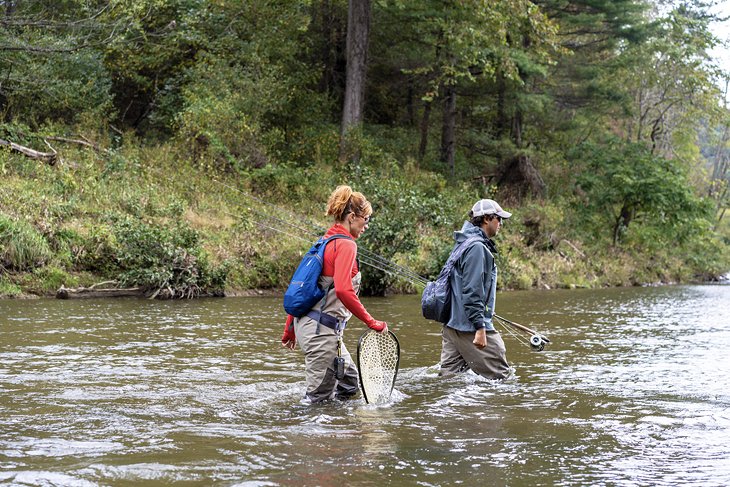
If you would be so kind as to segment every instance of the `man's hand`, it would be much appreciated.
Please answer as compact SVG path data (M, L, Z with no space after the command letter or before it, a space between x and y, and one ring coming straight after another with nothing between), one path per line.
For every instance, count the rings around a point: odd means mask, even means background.
M473 343L476 347L481 348L482 348L486 347L487 343L486 330L485 328L480 328L482 329L477 330L474 338Z

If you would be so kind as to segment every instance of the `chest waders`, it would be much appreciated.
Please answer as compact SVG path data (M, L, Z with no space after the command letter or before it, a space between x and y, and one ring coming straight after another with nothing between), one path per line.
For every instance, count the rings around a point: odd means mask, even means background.
M337 354L333 362L333 369L337 380L342 380L345 376L345 367L346 361L342 354L343 332L346 326L347 322L334 317L328 314L324 313L324 309L326 302L326 297L333 285L327 288L319 311L311 311L306 315L315 320L317 324L316 329L316 334L320 334L320 326L324 325L334 330L337 336Z

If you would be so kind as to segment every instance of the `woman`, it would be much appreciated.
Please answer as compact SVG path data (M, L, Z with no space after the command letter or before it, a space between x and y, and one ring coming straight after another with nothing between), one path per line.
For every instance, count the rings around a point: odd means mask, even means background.
M347 399L358 393L358 374L350 355L341 339L341 334L345 324L353 314L369 327L379 332L387 332L387 323L376 320L369 314L358 298L361 276L357 261L357 245L354 241L363 234L368 225L372 210L371 205L361 193L353 191L349 186L343 185L336 188L330 196L327 205L327 215L334 217L334 225L325 233L324 238L343 234L346 238L333 239L326 245L322 271L319 280L320 288L327 290L324 298L312 308L314 312L297 319L288 314L282 338L282 345L292 350L298 342L305 355L307 389L306 398L314 403L334 398ZM338 344L340 349L340 356L345 362L338 379L335 360L338 356Z

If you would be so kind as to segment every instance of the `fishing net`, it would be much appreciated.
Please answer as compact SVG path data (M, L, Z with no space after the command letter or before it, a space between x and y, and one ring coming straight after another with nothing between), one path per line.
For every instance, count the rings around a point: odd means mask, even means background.
M389 400L395 381L399 365L400 351L399 341L393 332L381 333L370 330L362 335L359 340L357 354L357 362L360 378L360 383L366 402L372 404L384 403Z

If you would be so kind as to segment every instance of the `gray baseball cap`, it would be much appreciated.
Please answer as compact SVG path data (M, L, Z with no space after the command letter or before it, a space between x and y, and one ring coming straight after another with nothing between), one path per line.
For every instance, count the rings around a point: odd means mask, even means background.
M499 204L495 201L490 199L483 199L475 203L471 210L474 217L478 217L484 215L490 215L495 214L501 217L506 219L511 217L512 213L503 210Z

